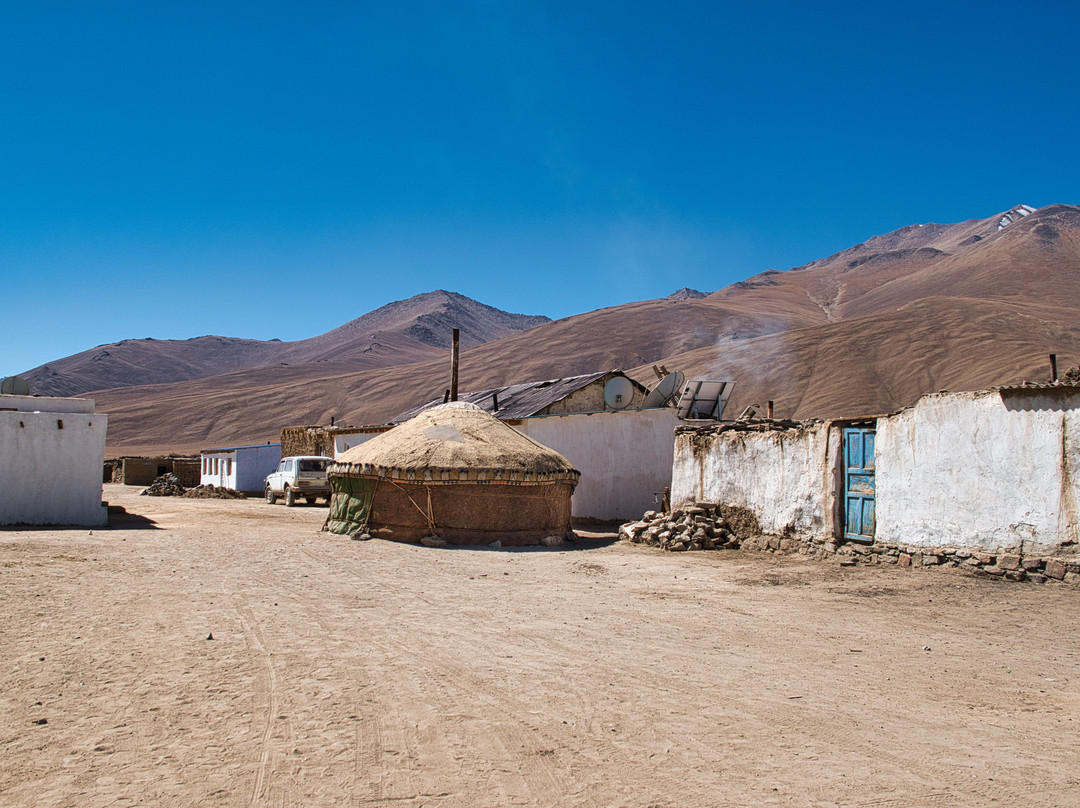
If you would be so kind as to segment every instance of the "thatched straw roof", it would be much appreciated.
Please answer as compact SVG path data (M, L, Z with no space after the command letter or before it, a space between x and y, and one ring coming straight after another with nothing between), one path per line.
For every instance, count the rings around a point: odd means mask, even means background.
M581 474L561 454L525 436L475 405L463 402L453 402L426 410L408 421L342 454L328 469L329 476L372 476L386 479L438 483L466 482L499 482L523 484L565 481L576 484Z

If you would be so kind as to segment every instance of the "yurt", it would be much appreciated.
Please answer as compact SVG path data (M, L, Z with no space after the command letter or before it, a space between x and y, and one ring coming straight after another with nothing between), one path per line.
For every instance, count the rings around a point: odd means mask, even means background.
M388 431L343 453L327 468L332 494L327 529L338 534L369 533L372 537L414 542L430 535L458 545L485 544L498 540L504 545L538 544L545 536L563 536L570 528L572 493L581 475L562 455L525 436L472 403L453 402L429 409Z

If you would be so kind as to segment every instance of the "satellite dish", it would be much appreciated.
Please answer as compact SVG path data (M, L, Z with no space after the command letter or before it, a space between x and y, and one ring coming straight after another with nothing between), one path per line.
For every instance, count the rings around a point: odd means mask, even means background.
M646 396L642 405L642 409L651 409L665 406L681 388L686 377L682 372L676 371L665 375L651 392Z
M17 375L7 377L0 381L0 394L27 396L29 395L29 386L25 379Z
M613 410L619 410L626 409L632 403L634 392L634 386L630 379L624 376L618 376L611 378L604 386L604 400L606 405Z

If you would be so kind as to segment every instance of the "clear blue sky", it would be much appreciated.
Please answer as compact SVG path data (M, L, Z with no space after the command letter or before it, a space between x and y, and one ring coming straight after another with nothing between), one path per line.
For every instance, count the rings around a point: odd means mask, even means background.
M292 340L321 333L388 302L442 287L510 311L561 317L628 301L661 297L685 285L709 292L768 268L788 269L909 223L983 218L1016 204L1080 203L1080 2L737 3L715 2L274 2L66 2L6 0L0 11L0 377L124 337L185 338L207 334Z

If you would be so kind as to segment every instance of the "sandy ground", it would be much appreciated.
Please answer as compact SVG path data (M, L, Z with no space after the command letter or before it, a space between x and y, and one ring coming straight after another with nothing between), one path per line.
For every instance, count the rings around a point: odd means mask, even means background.
M1012 584L969 577L957 570L856 568L737 552L667 554L635 545L596 541L540 550L432 549L321 534L326 508L269 506L260 501L217 501L138 497L138 489L109 485L105 498L126 508L109 529L0 530L0 806L1009 806L1080 806L1080 591L1061 585Z

